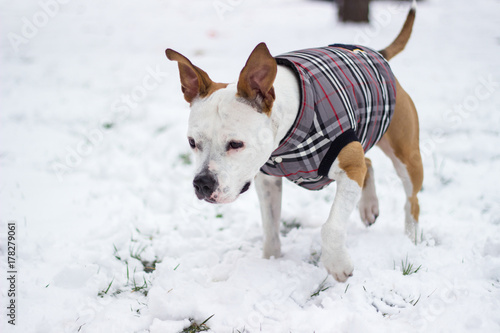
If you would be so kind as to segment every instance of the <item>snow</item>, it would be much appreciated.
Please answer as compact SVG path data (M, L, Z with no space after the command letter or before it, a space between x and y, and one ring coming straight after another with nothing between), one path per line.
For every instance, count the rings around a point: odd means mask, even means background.
M253 47L264 40L273 54L332 43L359 42L378 49L387 46L399 32L410 4L381 1L371 3L372 25L340 24L336 18L336 9L329 2L297 0L209 1L95 1L46 0L26 2L0 2L1 39L0 151L1 181L0 253L2 310L0 332L179 332L193 321L199 324L213 315L206 325L216 332L500 332L500 175L500 134L499 1L431 0L419 3L413 35L405 51L390 62L395 74L418 105L425 175L424 188L420 194L422 239L416 246L404 236L404 193L389 160L376 147L367 154L373 160L381 214L374 226L365 229L356 211L352 214L348 232L348 247L355 266L354 275L345 283L337 283L319 263L320 227L327 217L335 191L335 184L320 192L309 192L285 181L282 220L299 228L282 226L282 258L261 260L262 235L256 193L249 191L233 204L218 206L196 201L191 184L193 173L186 136L188 109L180 91L177 66L165 58L164 51L168 46L186 55L218 82L234 82ZM7 222L17 222L17 308L16 327L7 323ZM405 260L420 270L405 276L401 271ZM157 261L155 270L148 274L143 269Z

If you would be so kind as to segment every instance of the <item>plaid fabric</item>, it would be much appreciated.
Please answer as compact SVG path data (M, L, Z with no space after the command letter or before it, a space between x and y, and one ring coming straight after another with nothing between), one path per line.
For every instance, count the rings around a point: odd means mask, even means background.
M294 124L280 144L260 171L270 175L284 177L301 186L311 190L319 190L333 181L326 176L341 149L351 141L359 141L366 152L379 141L388 128L395 106L396 87L395 78L386 60L377 52L362 46L334 44L330 46L291 52L276 57L277 64L291 67L301 79L301 106Z

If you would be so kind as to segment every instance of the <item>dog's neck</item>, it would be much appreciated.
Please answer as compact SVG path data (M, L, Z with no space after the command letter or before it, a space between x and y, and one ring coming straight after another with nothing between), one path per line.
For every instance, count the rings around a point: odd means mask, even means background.
M275 128L275 146L277 147L292 126L297 116L300 105L300 91L299 80L296 74L290 68L283 66L278 66L277 75L274 84L276 99L273 106L271 114L271 119Z

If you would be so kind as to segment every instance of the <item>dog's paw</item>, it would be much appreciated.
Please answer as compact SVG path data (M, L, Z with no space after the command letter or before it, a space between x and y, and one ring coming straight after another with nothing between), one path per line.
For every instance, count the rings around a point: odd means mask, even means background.
M321 260L330 275L331 275L339 282L344 282L351 276L354 269L352 264L351 259L346 249L342 249L332 250L327 250L323 249Z
M366 226L372 225L376 220L379 215L379 205L378 200L376 196L368 196L362 195L359 204L359 210L361 219Z
M409 201L405 204L405 232L412 242L412 243L417 244L419 240L419 235L421 239L421 236L419 233L419 226L418 222L413 216L411 212L411 205Z
M279 240L278 242L268 242L264 243L263 250L263 258L268 259L272 257L277 258L281 257L281 248Z
M418 244L421 239L419 239L419 226L417 222L412 218L407 218L407 219L405 223L405 232L408 237L409 237L411 242L415 244Z

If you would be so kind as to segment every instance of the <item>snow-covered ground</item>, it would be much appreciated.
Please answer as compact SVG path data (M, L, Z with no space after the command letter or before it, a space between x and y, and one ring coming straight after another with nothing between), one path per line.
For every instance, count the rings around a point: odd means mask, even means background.
M419 110L425 174L424 190L420 193L422 241L415 246L403 235L403 190L388 159L376 147L368 154L373 160L382 213L374 226L365 229L355 211L348 229L348 246L355 265L354 275L345 283L337 283L318 262L320 247L319 231L333 200L335 184L320 192L309 192L290 183L284 183L282 259L261 260L262 235L256 193L250 191L233 204L218 207L197 201L193 193L189 146L185 137L189 110L181 95L176 64L166 60L163 49L170 47L182 52L217 81L233 82L257 42L265 41L273 54L336 42L358 42L380 49L389 44L400 31L409 3L375 2L371 5L372 25L342 25L336 19L336 8L328 2L297 0L176 0L118 1L78 0L4 1L0 3L1 40L0 101L0 206L1 332L179 332L193 322L200 324L213 315L205 324L215 332L500 332L500 72L500 2L496 0L430 0L420 3L413 35L405 51L391 62L398 79L412 96ZM8 222L16 222L16 327L8 324L7 248ZM404 264L412 264L417 273L402 275ZM157 264L150 274L144 270Z

